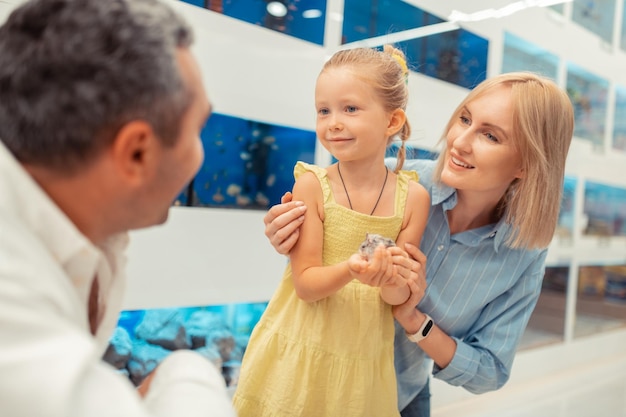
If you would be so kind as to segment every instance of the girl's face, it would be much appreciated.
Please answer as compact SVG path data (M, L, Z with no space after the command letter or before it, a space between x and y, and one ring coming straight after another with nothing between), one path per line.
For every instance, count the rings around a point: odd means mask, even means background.
M372 87L347 68L343 67L329 68L320 74L317 81L315 91L315 104L317 113L316 126L316 133L319 141L334 157L341 161L384 157L385 151L390 134L395 133L389 129L392 122L392 115L383 108L378 97L376 97Z
M514 147L511 90L509 86L499 86L480 97L466 104L446 135L447 145L445 152L444 168L441 176L443 183L460 191L472 191L481 193L485 201L499 201L512 181L523 176L520 153Z

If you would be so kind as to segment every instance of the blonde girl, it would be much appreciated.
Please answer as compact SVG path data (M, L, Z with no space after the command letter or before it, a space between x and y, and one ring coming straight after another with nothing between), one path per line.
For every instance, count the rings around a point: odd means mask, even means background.
M364 48L337 52L324 66L316 82L315 101L317 114L316 131L318 140L339 162L325 168L299 162L295 168L294 198L302 200L309 208L301 227L300 238L290 254L290 261L281 283L252 335L243 361L239 385L233 400L240 417L287 416L361 417L368 415L382 417L399 416L393 357L394 326L391 305L404 304L410 296L411 262L404 250L404 244L419 245L425 225L430 201L427 191L416 182L417 176L400 170L404 160L404 143L411 133L405 112L408 99L406 80L407 69L403 53L388 45L384 51ZM397 243L391 247L378 246L369 259L356 252L367 233L379 234ZM385 166L385 151L396 135L403 141L396 168L393 172Z

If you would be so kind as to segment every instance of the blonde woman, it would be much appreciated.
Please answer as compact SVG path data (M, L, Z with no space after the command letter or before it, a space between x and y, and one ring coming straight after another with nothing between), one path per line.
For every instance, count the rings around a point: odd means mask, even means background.
M509 378L515 351L540 293L547 249L556 227L562 192L565 162L573 132L573 110L567 95L550 80L531 73L519 72L496 76L481 83L458 105L446 127L442 140L443 147L438 161L413 160L405 162L405 169L415 169L431 197L429 218L419 251L408 245L404 248L416 259L413 270L421 279L408 281L413 293L407 302L393 309L396 320L395 360L401 416L430 416L429 375L474 393L482 393L501 388ZM304 205L287 194L280 205L274 206L265 217L266 234L278 252L287 254L299 236L299 225L309 213Z

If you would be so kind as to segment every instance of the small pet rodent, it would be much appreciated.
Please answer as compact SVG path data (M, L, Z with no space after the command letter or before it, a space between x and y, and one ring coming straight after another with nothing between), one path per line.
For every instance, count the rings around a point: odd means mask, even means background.
M366 233L366 237L364 241L360 244L359 249L359 254L365 258L369 260L370 256L372 256L375 250L378 246L382 244L386 247L390 247L395 246L395 242L393 239L387 238L381 235L377 234L370 233Z

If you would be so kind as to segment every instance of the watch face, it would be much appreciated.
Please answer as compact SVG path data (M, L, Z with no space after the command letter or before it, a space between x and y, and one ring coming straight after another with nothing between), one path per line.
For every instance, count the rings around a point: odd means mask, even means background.
M412 341L417 343L427 337L434 326L434 322L430 316L426 315L425 321L420 328L415 334L409 335L407 333L407 337Z
M426 337L430 332L434 324L432 319L429 319L426 324L426 325L422 331L421 333L422 337Z

